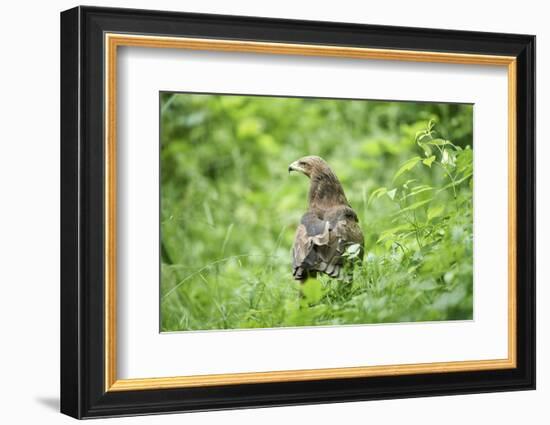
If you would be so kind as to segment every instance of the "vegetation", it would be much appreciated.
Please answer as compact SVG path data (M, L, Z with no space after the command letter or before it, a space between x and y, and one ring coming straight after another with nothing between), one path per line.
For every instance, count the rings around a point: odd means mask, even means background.
M471 319L473 311L472 274L472 105L244 96L228 96L161 93L161 331L274 327ZM324 157L338 176L359 219L365 236L365 256L361 267L355 268L353 284L347 285L323 276L300 285L292 279L290 254L296 227L305 210L309 181L303 175L288 175L287 164L309 153Z

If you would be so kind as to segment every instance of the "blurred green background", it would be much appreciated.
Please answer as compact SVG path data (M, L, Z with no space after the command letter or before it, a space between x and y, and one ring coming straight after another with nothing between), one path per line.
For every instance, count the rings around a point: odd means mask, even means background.
M161 331L219 329L472 319L472 105L173 93L161 93ZM291 278L291 251L295 229L307 206L308 178L286 171L291 162L305 155L323 156L340 179L350 203L358 215L365 237L365 258L361 267L356 268L353 284L348 286L325 276L310 280L302 287Z

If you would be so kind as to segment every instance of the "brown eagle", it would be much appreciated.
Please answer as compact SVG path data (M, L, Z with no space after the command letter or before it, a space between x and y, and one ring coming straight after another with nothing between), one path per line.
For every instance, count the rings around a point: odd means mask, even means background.
M348 202L340 182L328 165L323 159L317 156L306 156L290 164L288 172L295 171L300 172L310 178L310 186L308 198L308 210L302 217L296 232L293 250L293 275L295 279L303 282L309 277L315 277L318 272L324 273L334 278L346 278L342 273L344 262L350 251L354 251L354 257L362 261L364 245L364 239L357 215Z

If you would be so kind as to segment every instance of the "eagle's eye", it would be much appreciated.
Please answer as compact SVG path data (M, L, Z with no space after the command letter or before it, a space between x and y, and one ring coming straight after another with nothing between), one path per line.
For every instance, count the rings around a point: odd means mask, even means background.
M298 164L299 166L303 167L307 164L303 161L299 161Z

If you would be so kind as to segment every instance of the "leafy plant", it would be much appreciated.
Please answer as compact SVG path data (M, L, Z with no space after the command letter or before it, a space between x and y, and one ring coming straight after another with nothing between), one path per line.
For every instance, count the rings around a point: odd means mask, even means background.
M162 331L325 325L461 319L472 319L472 185L473 165L471 105L204 95L162 93L161 98L161 323ZM285 173L289 163L306 154L322 155L337 173L360 220L366 238L364 261L353 270L354 282L347 284L320 275L301 286L291 276L290 254L295 228L305 208L308 184L307 179Z

